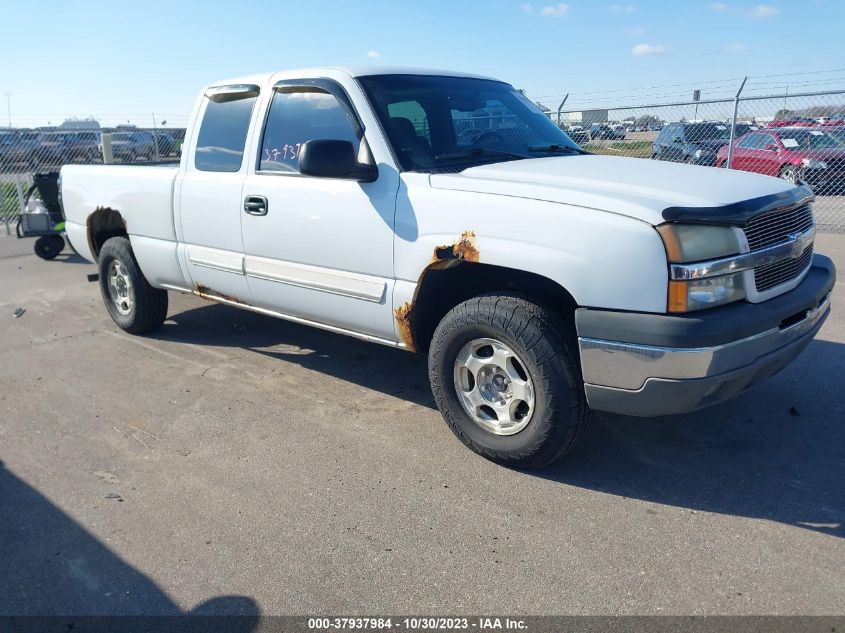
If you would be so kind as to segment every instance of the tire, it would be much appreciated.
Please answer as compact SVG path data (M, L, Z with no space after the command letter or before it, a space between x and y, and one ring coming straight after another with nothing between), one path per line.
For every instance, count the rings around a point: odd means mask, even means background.
M45 260L52 260L60 254L65 245L64 239L59 235L46 235L38 238L35 243L34 247L34 251L37 256Z
M123 330L132 334L143 334L151 332L159 328L166 318L168 305L167 291L151 287L141 272L133 253L129 240L125 237L114 237L107 240L101 249L98 261L99 281L102 298L113 321Z
M798 170L796 166L788 164L782 167L779 174L780 178L784 179L793 184L798 184L799 182Z
M695 161L693 157L691 156L686 156L683 162L690 165L694 165L695 163Z
M538 468L554 462L572 449L583 434L590 417L576 352L577 344L572 327L545 307L525 297L512 294L490 294L470 299L453 308L440 322L434 333L429 352L429 376L435 401L448 426L466 446L487 459L514 468ZM486 340L491 340L510 349L522 370L519 374L532 388L533 404L511 434L499 434L487 428L488 422L480 422L471 417L458 392L461 372L466 370L459 361L466 349ZM516 397L504 406L522 406ZM482 376L487 369L479 369L477 375ZM472 381L479 387L481 377ZM478 348L477 356L482 356L483 348Z

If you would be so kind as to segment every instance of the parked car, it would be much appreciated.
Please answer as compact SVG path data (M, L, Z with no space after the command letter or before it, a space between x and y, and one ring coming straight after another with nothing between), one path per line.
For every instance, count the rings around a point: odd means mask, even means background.
M710 166L715 164L717 150L728 143L730 139L730 124L714 122L697 122L693 123L679 122L667 124L661 131L653 143L652 159ZM749 124L736 123L735 137L745 134L750 128Z
M155 151L153 139L150 133L139 131L128 132L124 131L118 131L111 134L111 146L114 159L126 162L132 162L140 158L151 159L155 156Z
M605 139L612 140L625 139L625 129L621 126L613 126L606 124L592 124L590 131L590 136L591 140Z
M0 168L7 172L16 169L30 169L33 165L34 156L39 143L38 134L27 130L0 130Z
M586 129L579 125L573 125L563 129L575 143L581 146L589 142L590 138L589 132Z
M35 167L57 167L69 161L72 154L72 147L75 141L75 137L72 132L54 131L47 131L39 133L38 144L36 148L33 163Z
M159 156L165 158L176 152L177 143L173 136L169 132L161 130L153 132L154 141L157 145Z
M813 118L800 116L791 116L788 118L780 119L776 119L768 123L766 127L770 128L787 127L798 127L807 126L812 127L818 125L817 121Z
M405 350L426 352L434 399L449 426L468 447L491 460L517 467L537 467L563 456L584 432L590 409L645 416L685 412L731 398L786 366L810 341L826 319L836 271L830 259L813 253L812 193L808 187L745 173L587 154L512 85L482 77L393 69L351 71L336 68L258 75L212 84L201 91L179 166L65 165L60 176L68 239L83 258L97 262L104 307L119 328L136 335L156 330L167 317L168 291L180 292ZM478 146L459 142L454 121L496 102L519 135Z
M791 128L768 128L749 133L736 141L731 164L734 169L780 177L792 183L807 182L817 193L833 193L842 191L845 184L845 140L824 128L795 127ZM727 147L723 147L718 154L716 166L725 166L727 159Z
M91 131L78 131L66 136L68 160L72 162L97 162L101 155L99 147L100 141L100 136L99 132Z

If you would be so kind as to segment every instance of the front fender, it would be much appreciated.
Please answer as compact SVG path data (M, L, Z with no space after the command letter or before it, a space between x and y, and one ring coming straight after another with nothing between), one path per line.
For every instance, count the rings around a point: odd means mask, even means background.
M449 260L486 263L529 272L551 279L566 289L580 306L644 312L664 312L666 308L667 270L665 251L658 234L650 224L629 217L602 211L537 200L450 190L420 188L401 191L397 203L397 237L395 255L397 286L394 308L412 300L417 284L429 267L450 265Z

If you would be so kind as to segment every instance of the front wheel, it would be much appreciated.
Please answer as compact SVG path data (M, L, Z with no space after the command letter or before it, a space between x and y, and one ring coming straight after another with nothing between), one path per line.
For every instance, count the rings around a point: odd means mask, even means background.
M167 291L151 287L141 272L133 253L129 240L124 237L114 237L107 240L100 251L98 262L100 291L108 312L116 324L125 331L134 334L144 334L158 329L166 318L168 303Z
M470 449L495 462L518 468L538 468L557 460L573 448L586 427L589 415L576 353L575 338L564 321L542 305L517 295L500 294L477 297L458 305L443 318L434 334L429 353L429 376L438 408L453 432Z

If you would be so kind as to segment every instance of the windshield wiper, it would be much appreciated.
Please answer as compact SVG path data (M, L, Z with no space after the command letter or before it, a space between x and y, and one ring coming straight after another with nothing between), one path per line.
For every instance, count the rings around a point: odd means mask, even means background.
M553 144L546 146L533 146L528 148L529 152L571 153L580 154L587 153L583 150L574 148L567 145Z
M442 154L435 156L435 160L446 160L468 158L479 156L499 156L520 159L526 158L526 156L521 154L506 151L487 148L474 148L464 152L459 152L446 154Z

